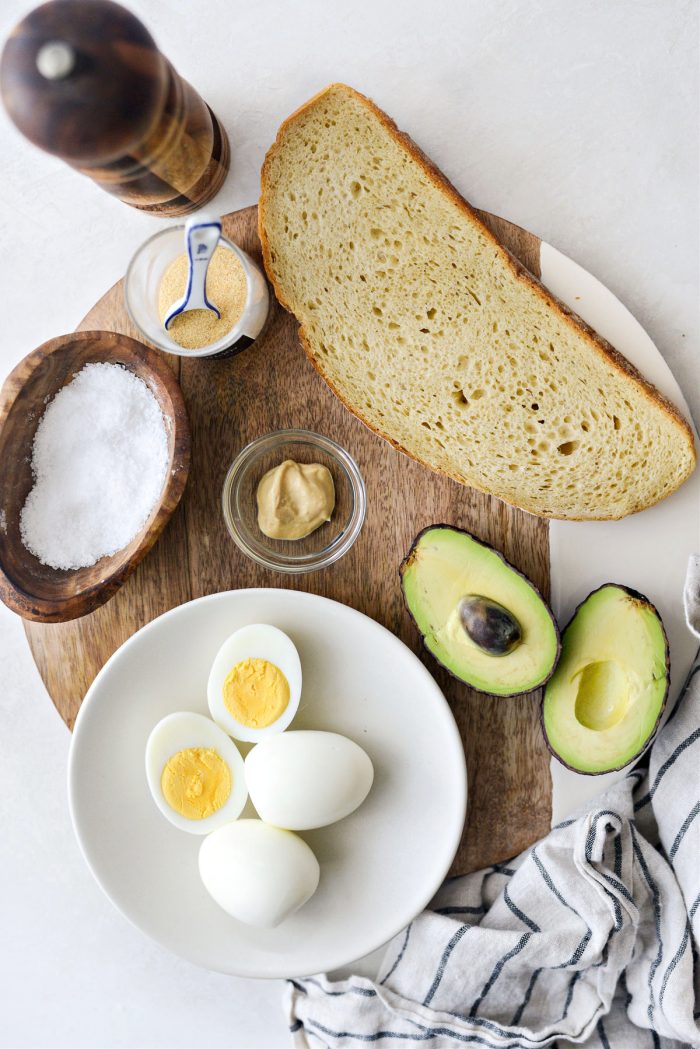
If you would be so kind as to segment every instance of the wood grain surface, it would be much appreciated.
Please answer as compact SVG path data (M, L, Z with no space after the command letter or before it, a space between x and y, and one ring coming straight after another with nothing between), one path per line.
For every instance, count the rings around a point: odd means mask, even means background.
M187 479L190 455L190 437L185 405L179 385L162 354L122 334L106 331L87 331L52 338L23 359L7 377L0 393L0 462L13 464L14 469L0 471L0 504L3 526L0 530L0 599L26 619L48 622L60 622L84 616L109 600L155 543L179 501ZM75 570L57 570L46 566L25 548L20 535L20 514L33 483L31 460L33 440L47 402L86 365L104 362L122 366L143 380L153 393L168 424L168 461L166 479L161 497L143 528L125 548L91 566Z
M384 624L420 656L448 697L464 742L469 776L469 805L465 833L451 873L463 873L512 856L549 830L551 805L549 759L538 724L539 693L515 699L492 698L476 693L447 675L426 653L402 603L397 568L416 533L430 523L451 522L490 542L547 593L549 581L548 523L433 473L400 454L368 430L340 404L308 362L298 342L296 321L276 305L265 333L257 343L236 357L219 361L173 358L189 413L192 441L190 480L180 505L152 552L109 603L81 620L53 625L26 623L25 628L37 665L57 708L71 728L85 691L104 661L138 628L166 610L192 598L228 589L255 586L289 587L320 594L351 605ZM355 456L367 484L368 510L364 530L350 554L329 569L291 578L256 566L239 552L227 534L220 509L221 490L228 466L245 443L266 432L299 425L332 436ZM134 334L124 308L120 281L89 313L81 326ZM539 242L536 237L500 219L484 216L486 222L531 271L539 275ZM224 233L260 260L254 206L224 218Z

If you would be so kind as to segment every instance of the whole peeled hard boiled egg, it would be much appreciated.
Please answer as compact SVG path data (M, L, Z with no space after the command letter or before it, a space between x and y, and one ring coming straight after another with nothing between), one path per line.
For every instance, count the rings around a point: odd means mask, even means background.
M189 712L175 712L158 722L149 735L145 755L147 781L154 801L164 816L177 828L195 834L206 834L237 818L247 801L243 759L232 740L208 717Z
M262 741L250 751L245 760L246 781L250 797L261 819L270 824L292 830L308 830L328 825L349 815L364 801L372 785L374 772L372 762L363 749L350 739L332 732L299 730L287 732Z
M318 885L320 874L318 861L309 846L298 836L255 819L242 819L216 830L203 841L199 853L199 870L203 884L216 903L231 916L246 924L268 928L277 926L305 903L314 893Z
M287 728L298 709L302 682L301 665L297 650L290 638L278 628L263 624L251 624L236 631L221 646L215 658L209 675L207 691L211 716L225 731L238 740L255 742Z

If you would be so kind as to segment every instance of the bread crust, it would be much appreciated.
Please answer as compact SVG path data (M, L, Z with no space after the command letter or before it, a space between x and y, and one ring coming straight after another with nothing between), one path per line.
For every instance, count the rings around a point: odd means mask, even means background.
M393 120L370 99L348 85L335 82L318 92L282 122L274 142L266 153L261 170L261 194L258 207L258 228L265 270L278 300L285 309L295 315L294 307L285 297L275 278L271 257L271 250L265 227L266 185L270 162L281 146L285 134L298 118L311 109L326 95L335 90L343 91L361 103L376 117L386 130L417 162L433 185L447 196L480 230L496 249L515 278L541 299L545 306L559 315L569 327L585 337L593 350L626 379L639 387L643 395L670 418L687 444L690 454L690 467L675 487L662 498L667 498L693 473L697 459L692 428L680 411L617 350L572 310L558 299L528 270L514 257L483 222L475 210L409 135L401 130ZM593 518L543 512L498 496L474 482L437 467L407 449L372 423L338 390L313 353L300 322L299 336L303 349L314 367L344 406L371 430L399 451L420 464L461 484L465 484L536 516L548 519L575 520L589 520ZM599 520L617 520L647 508L648 504L644 503L623 514L612 514L595 518Z

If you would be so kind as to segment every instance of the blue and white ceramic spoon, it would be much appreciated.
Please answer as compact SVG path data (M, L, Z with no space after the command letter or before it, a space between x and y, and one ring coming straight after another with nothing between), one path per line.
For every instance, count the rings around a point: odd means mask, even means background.
M219 241L221 233L221 219L205 213L199 213L189 218L185 226L185 244L188 261L188 272L186 289L184 296L173 304L164 319L164 327L167 331L175 317L189 310L210 310L220 319L220 310L206 297L206 279L209 263Z

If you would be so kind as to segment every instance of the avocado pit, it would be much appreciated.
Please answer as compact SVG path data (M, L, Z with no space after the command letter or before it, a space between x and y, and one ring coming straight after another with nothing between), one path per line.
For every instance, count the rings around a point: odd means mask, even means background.
M514 650L522 641L522 629L516 618L500 603L479 595L470 595L461 599L458 609L460 621L468 637L487 654L496 657L503 656Z

